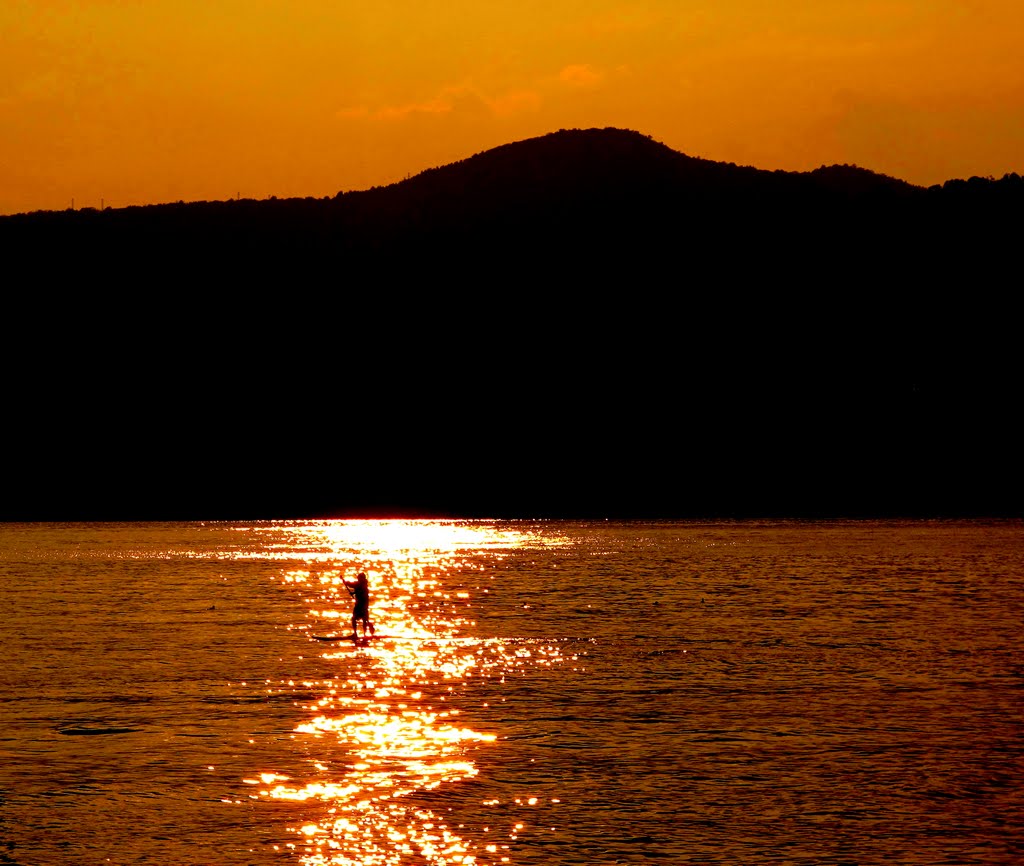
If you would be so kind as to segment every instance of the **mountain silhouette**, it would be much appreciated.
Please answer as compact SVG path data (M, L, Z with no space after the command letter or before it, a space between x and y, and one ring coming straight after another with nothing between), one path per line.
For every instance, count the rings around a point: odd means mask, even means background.
M0 241L9 252L72 263L73 268L99 264L112 280L122 271L151 270L154 259L164 263L153 274L207 271L213 276L243 272L252 278L299 269L305 276L327 275L340 264L350 270L420 273L442 262L451 277L471 275L498 256L518 275L542 268L599 275L679 266L712 272L723 255L744 272L759 272L765 263L787 261L793 277L812 278L832 257L848 255L861 272L886 258L902 258L923 246L939 244L945 257L982 239L991 248L1009 235L1024 194L1024 182L1014 174L999 180L975 178L926 189L852 166L822 167L810 172L770 171L687 156L636 132L616 129L565 130L496 148L386 187L316 198L181 203L117 209L41 212L0 219Z
M495 516L789 516L1024 514L1024 476L1015 429L1016 277L1024 184L1018 176L957 180L926 189L854 166L826 166L807 172L770 171L683 155L635 131L566 130L498 147L389 186L319 198L221 201L25 214L0 218L0 248L11 279L4 350L7 453L0 518L223 518L383 513Z
M914 186L855 167L835 166L808 173L774 172L687 156L636 132L617 129L567 130L496 148L448 166L428 170L390 188L394 195L420 201L439 201L457 194L474 209L497 203L502 207L584 198L589 206L642 201L657 202L661 196L682 197L714 203L758 196L818 198L839 193L855 196L913 191Z

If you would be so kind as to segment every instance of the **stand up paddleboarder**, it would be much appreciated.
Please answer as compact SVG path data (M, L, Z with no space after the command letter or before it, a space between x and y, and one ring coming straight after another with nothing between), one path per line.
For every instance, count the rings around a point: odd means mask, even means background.
M369 618L369 592L367 575L361 572L355 581L344 580L345 585L354 600L354 605L352 617L352 638L357 640L357 622L362 622L364 639L370 635L374 634L375 630Z

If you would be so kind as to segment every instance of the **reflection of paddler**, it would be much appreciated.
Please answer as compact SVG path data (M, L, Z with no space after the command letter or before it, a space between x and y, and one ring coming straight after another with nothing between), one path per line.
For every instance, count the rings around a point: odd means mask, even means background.
M361 572L355 581L351 582L344 580L347 589L354 600L354 605L352 617L352 638L357 637L357 623L361 621L363 626L363 637L365 638L368 632L372 635L375 630L369 618L369 592L367 575Z

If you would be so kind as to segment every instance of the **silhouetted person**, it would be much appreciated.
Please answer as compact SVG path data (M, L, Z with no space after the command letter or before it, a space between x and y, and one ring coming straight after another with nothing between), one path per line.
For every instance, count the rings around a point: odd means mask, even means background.
M367 575L361 572L355 581L351 582L347 580L343 581L354 599L354 605L352 617L352 638L357 639L357 623L361 621L363 626L363 637L374 634L375 630L369 618L369 592Z

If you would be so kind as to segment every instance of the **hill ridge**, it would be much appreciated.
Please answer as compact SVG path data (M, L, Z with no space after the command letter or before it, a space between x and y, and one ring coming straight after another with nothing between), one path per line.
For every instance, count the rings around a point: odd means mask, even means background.
M636 273L680 269L699 274L723 264L753 280L766 268L787 267L787 280L814 281L846 262L845 280L884 270L907 277L924 262L941 271L940 257L957 259L961 267L974 268L1011 250L1024 198L1024 183L1019 176L953 182L927 189L856 166L822 166L806 173L763 169L689 156L632 129L566 129L502 145L423 172L394 184L324 197L179 203L103 210L43 211L0 219L0 253L75 273L92 265L119 276L134 271L169 280L207 271L213 280L246 271L254 280L291 279L293 271L324 280L341 268L352 275L382 272L418 280L427 266L469 281L501 260L518 275L547 271L633 279Z
M429 167L393 183L373 185L367 188L344 190L323 197L305 196L186 201L153 203L102 209L106 211L134 210L195 205L229 205L240 202L305 202L364 195L389 190L415 188L426 179L449 176L460 171L544 150L546 158L556 158L563 163L578 156L580 148L569 146L582 144L592 149L603 149L606 158L617 158L620 168L626 156L644 156L661 165L670 164L720 173L731 170L749 177L756 175L835 180L840 174L845 182L828 184L835 191L852 191L852 181L859 181L861 185L919 190L926 188L855 164L825 164L806 171L766 168L692 155L675 149L639 131L616 127L589 127L585 128L566 128L494 146L453 161ZM45 213L96 213L96 208L84 207L79 209L41 210L0 216L0 220ZM955 178L946 181L942 186L982 181L997 182L995 178L972 178L967 180ZM1016 175L1008 174L1002 180L1013 179Z

